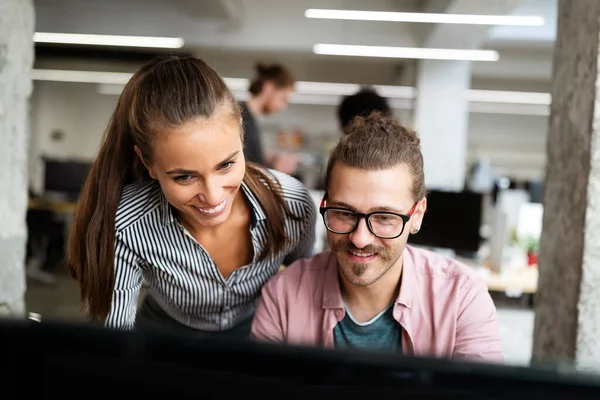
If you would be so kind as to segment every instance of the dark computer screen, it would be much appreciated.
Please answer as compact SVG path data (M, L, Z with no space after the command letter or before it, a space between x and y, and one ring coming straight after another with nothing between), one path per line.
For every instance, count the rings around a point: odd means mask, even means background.
M409 243L425 246L450 249L463 252L475 252L479 249L480 241L480 230L482 218L482 205L483 198L482 194L473 192L450 192L434 190L427 195L427 210L420 231L415 235L409 236Z
M86 180L91 167L91 163L76 161L62 160L44 159L44 191L64 193L71 196L77 196L80 192Z
M541 180L534 180L527 182L526 188L530 196L530 202L537 203L543 203L544 187L544 182Z
M227 399L231 398L318 399L476 399L600 399L600 383L596 377L548 370L412 357L382 353L353 352L294 347L182 335L170 335L157 332L126 332L64 324L0 321L0 352L5 370L0 376L3 398L69 399L86 397L109 398Z

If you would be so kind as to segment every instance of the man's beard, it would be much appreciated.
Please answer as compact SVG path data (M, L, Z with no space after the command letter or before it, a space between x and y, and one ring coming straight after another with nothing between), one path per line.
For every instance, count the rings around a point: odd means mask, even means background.
M391 261L391 256L389 252L386 248L370 245L367 246L361 249L358 248L348 241L341 240L336 242L335 242L331 248L335 252L346 252L350 251L368 253L374 253L378 255L384 263ZM358 277L362 276L367 269L369 264L365 263L358 263L350 261L350 265L352 268L354 275Z

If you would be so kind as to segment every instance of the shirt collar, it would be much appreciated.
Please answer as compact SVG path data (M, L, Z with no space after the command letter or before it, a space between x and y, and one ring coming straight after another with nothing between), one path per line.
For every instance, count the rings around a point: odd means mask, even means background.
M252 222L252 228L255 228L258 221L265 220L266 216L258 200L248 187L245 182L242 182L241 187L242 191L246 196L250 205Z
M160 217L162 221L164 226L167 226L178 221L174 214L172 210L171 206L161 189L159 191L160 200L159 207Z

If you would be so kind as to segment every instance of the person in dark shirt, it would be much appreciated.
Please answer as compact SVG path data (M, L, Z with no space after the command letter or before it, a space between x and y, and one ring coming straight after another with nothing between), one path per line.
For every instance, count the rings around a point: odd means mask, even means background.
M361 116L365 117L370 115L373 111L377 111L386 116L391 116L392 112L386 98L383 97L378 94L371 88L363 88L356 93L352 95L344 97L337 110L339 123L342 130L342 132L355 116Z
M249 88L250 98L245 102L240 103L242 114L244 134L244 153L246 160L266 166L269 164L264 155L262 145L261 131L257 123L256 118L262 115L271 115L282 111L286 109L291 95L294 89L295 79L289 70L282 65L278 64L266 65L259 63L255 67L256 71L256 75Z

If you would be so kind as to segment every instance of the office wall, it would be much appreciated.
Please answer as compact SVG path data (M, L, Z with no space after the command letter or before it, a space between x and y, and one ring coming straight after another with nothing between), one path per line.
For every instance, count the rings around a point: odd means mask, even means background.
M106 125L116 104L117 96L99 94L95 84L68 83L35 81L31 106L32 130L29 167L32 188L36 191L41 191L43 183L43 172L41 160L42 156L92 160L101 143ZM471 113L469 120L468 145L468 162L481 158L487 158L498 173L525 178L542 176L545 162L545 139L547 127L547 117L539 116ZM334 141L338 134L335 106L292 104L286 112L261 120L268 134L274 132L280 127L300 129L310 137L328 136ZM409 126L412 122L412 110L395 110L398 118Z

